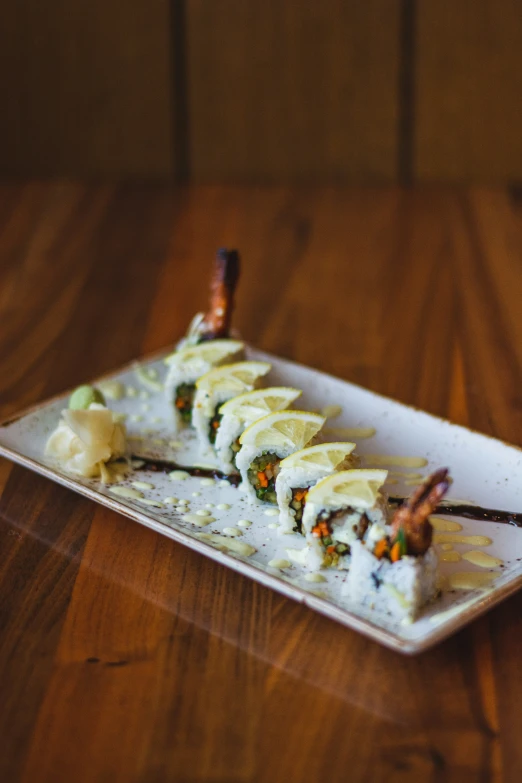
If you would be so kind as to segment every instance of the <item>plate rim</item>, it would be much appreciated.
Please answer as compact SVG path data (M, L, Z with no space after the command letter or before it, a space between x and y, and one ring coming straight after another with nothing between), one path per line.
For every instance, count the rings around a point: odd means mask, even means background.
M181 532L120 500L114 499L55 470L0 443L0 455L108 508L217 562L248 578L285 596L396 652L412 656L424 652L463 628L522 588L522 574L482 596L478 595L473 604L435 627L421 639L405 639L375 623L371 619L357 615L348 608L343 608L303 588L248 562L247 558L229 554L185 532ZM245 343L246 348L255 351L257 355L279 360L305 370L312 371L334 381L353 387L379 398L422 414L450 426L498 443L517 452L522 452L522 448L426 411L312 367L258 349ZM139 365L156 361L169 353L169 348L162 348L91 379L90 383L95 384L105 379L128 371ZM71 393L68 389L0 420L0 428L4 428L64 398Z

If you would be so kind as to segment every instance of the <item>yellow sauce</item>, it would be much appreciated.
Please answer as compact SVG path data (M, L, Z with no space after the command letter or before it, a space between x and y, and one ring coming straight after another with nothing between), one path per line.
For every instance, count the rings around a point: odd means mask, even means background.
M460 554L454 550L450 551L443 552L440 556L440 560L444 562L458 562L462 559Z
M485 536L475 535L468 536L448 533L435 533L433 539L435 543L449 543L453 544L457 543L468 544L472 546L488 546L493 543L491 538Z
M109 491L113 494L126 498L131 499L141 499L145 496L138 490L127 487L116 486L110 488Z
M452 520L448 520L437 517L429 517L430 521L434 529L439 532L456 532L462 530L463 528L461 524Z
M423 480L425 477L425 475L421 473L415 472L391 471L390 470L389 475L404 479L414 479Z
M197 514L187 513L182 516L183 520L191 523L199 527L203 527L215 521L214 517L209 516L203 517Z
M276 559L272 559L268 562L268 566L278 569L283 569L291 567L291 563L288 560L284 559L280 559L274 558Z
M181 470L173 470L175 471L171 471L168 475L170 479L175 480L184 480L189 478L189 473L185 471Z
M376 433L376 428L352 428L344 427L334 428L326 427L322 429L324 433L335 435L341 439L352 440L358 440L372 438Z
M114 400L119 400L123 398L125 393L124 387L122 383L118 381L103 381L98 384L98 387L102 393L107 399Z
M448 582L450 589L466 590L489 586L498 575L498 572L456 572L449 575Z
M160 502L152 499L142 498L143 499L139 499L139 502L145 505L146 505L158 508L164 508L163 503Z
M463 559L475 565L485 568L494 568L503 564L503 561L484 552L472 550L461 555Z
M449 551L453 550L453 545L451 544L446 543L441 545L441 549L444 551Z
M221 549L230 550L247 557L256 552L256 548L248 544L238 541L233 538L228 538L219 534L203 533L199 533L197 537L212 544L216 545Z
M147 490L154 489L154 485L150 483L141 481L132 481L131 483L134 488L141 490Z
M427 459L419 457L410 457L394 455L365 455L364 459L367 464L372 466L385 465L390 465L416 468L425 467L428 463Z

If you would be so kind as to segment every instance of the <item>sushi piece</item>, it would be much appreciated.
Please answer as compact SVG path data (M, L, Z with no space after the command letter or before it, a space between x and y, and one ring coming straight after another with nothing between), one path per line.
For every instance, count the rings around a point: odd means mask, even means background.
M169 405L173 407L174 432L191 423L193 403L196 391L196 381L203 375L216 366L242 358L244 354L244 344L240 341L227 339L204 342L197 345L187 347L175 352L165 360L169 367L165 384L165 392Z
M215 443L215 451L220 463L221 470L228 474L237 473L236 456L240 449L239 438L246 428L259 419L275 411L286 409L302 394L301 390L288 387L272 387L251 391L240 395L223 404L219 409L221 420L217 433Z
M415 620L421 608L438 595L438 579L437 556L432 543L433 530L429 517L449 488L448 470L441 469L428 478L395 513L389 527L374 525L363 540L356 541L352 546L351 566L346 585L346 592L357 604L370 608L377 616L388 615L404 622L411 622Z
M45 455L58 461L66 471L87 478L101 477L103 481L110 479L106 463L124 456L126 451L126 429L119 416L106 407L103 395L95 388L88 386L81 386L71 396L68 408L63 410L60 421L46 443Z
M296 531L301 532L302 519L307 497L309 490L321 480L336 471L347 470L358 466L360 460L353 453L356 443L338 443L321 443L296 452L281 461L276 482L276 493L279 510L280 533Z
M242 486L252 504L266 503L277 504L275 486L280 460L310 444L325 422L325 418L314 413L290 410L283 410L269 414L250 425L240 436L239 441L241 447L236 459L236 463L242 478Z
M222 248L217 251L211 286L210 306L207 314L199 313L193 318L186 335L178 344L177 351L204 341L229 338L234 304L234 296L240 273L240 259L238 251Z
M388 510L386 501L380 490L387 477L387 471L375 469L353 469L332 474L320 481L308 492L301 525L309 547L307 565L313 570L323 567L336 566L342 569L349 568L351 547L356 540L363 538L368 528L376 523L384 527L387 521Z
M215 443L222 416L219 410L221 404L243 393L251 391L255 388L261 378L270 371L271 366L268 362L252 361L247 361L223 365L209 371L197 380L192 413L192 423L196 430L200 446L204 453L211 451Z

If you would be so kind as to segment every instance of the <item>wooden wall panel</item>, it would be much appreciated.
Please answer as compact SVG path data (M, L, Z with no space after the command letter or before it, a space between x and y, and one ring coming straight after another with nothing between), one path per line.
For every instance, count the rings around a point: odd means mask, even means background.
M31 175L160 176L171 174L173 170L173 148L169 1L165 0L44 0L17 0L3 4L0 28L0 172Z
M522 179L522 0L243 0L34 0L4 3L0 25L0 175L191 178L196 181L258 183L410 181L506 181Z
M187 0L187 41L190 163L192 177L197 181L325 181L395 179L397 166L397 95L400 3L390 0L302 0Z
M417 179L444 179L452 181L500 181L522 178L522 3L518 0L418 0L417 5L417 21L416 42L415 171Z

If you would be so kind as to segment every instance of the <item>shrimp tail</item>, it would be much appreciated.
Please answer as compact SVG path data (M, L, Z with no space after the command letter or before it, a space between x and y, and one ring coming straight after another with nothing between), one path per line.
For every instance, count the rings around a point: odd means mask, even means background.
M421 555L427 551L432 542L433 528L429 520L429 516L435 509L449 489L450 481L448 469L443 468L430 475L425 482L419 486L395 513L391 522L393 536L397 536L401 528L405 535L408 554Z
M209 340L229 337L234 304L234 296L240 273L240 257L237 250L229 250L222 248L218 250L211 284L211 292L209 309L201 325L201 340Z

